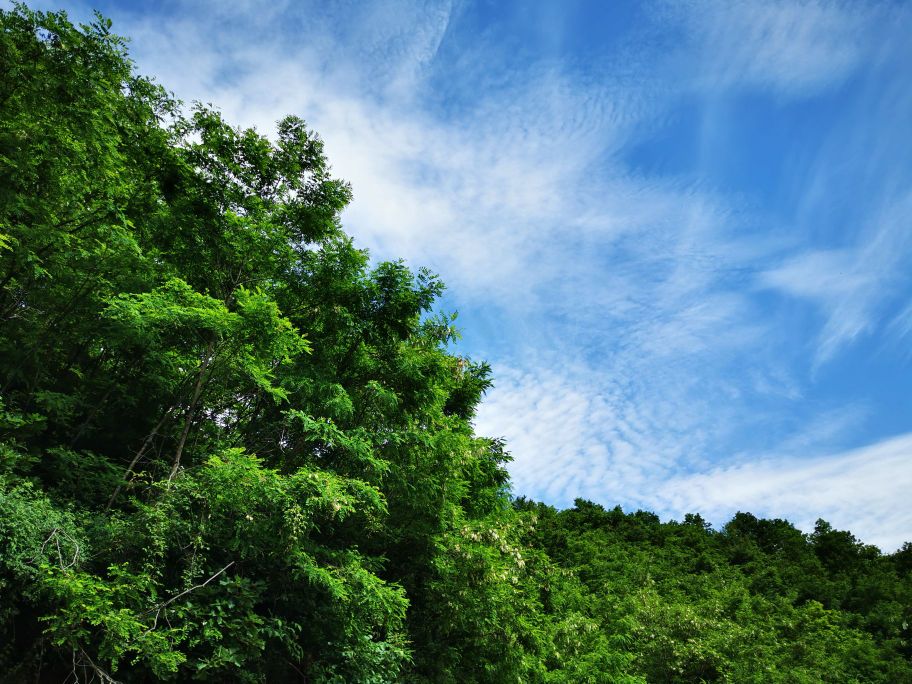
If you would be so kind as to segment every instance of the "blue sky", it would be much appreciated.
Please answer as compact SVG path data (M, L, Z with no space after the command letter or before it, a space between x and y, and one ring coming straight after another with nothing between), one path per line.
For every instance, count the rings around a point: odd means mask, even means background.
M738 510L791 519L807 530L819 516L889 550L912 538L912 142L912 6L903 3L727 2L222 2L95 3L131 41L135 62L183 99L213 102L233 121L269 133L282 114L298 113L323 135L334 170L353 184L355 200L343 217L347 230L377 258L399 258L437 270L450 287L442 306L460 311L461 352L491 361L497 381L476 418L479 433L507 437L513 457L514 491L565 507L577 496L676 517L696 510L718 525ZM40 3L85 19L92 2Z

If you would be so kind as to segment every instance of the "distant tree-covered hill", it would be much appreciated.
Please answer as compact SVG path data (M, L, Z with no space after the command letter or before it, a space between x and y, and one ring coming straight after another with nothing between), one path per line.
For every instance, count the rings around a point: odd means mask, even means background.
M451 353L455 317L433 313L442 285L434 275L394 261L373 265L342 231L339 214L351 197L348 185L330 174L320 138L295 116L280 121L274 140L230 125L211 107L184 108L163 88L136 74L125 47L106 19L75 27L63 13L40 13L20 5L0 13L0 680L9 682L216 681L281 682L912 682L912 546L887 556L822 522L807 536L785 522L740 514L717 532L696 516L664 525L651 513L627 514L582 501L564 512L510 495L504 443L475 435L470 420L491 379L488 365Z

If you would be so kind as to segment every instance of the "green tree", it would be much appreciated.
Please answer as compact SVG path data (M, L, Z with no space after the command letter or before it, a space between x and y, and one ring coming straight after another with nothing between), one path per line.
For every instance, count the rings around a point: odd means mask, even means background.
M106 20L75 27L63 13L41 13L19 6L2 14L0 161L2 167L0 275L3 487L6 504L3 619L13 646L0 654L7 670L22 678L39 669L48 676L73 670L133 679L239 678L256 681L302 677L318 681L390 681L433 657L427 635L441 573L457 531L508 508L505 455L499 443L475 437L469 422L488 381L489 368L445 351L456 334L451 317L431 314L443 286L434 276L397 262L372 265L341 231L338 215L351 196L347 184L331 177L319 137L293 116L279 122L275 143L252 130L234 129L211 109L196 107L188 116L161 88L134 74L124 46ZM36 519L26 502L47 513Z

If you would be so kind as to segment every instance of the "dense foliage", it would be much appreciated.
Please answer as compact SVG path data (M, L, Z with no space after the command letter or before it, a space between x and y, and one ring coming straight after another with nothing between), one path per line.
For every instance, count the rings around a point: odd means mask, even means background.
M634 657L631 669L651 682L912 682L912 596L912 544L889 556L820 520L809 536L782 520L763 520L741 512L719 531L712 530L699 515L687 515L683 522L661 523L654 514L641 511L629 515L578 499L574 508L560 512L544 505L519 499L515 507L538 521L532 545L543 551L560 566L572 570L588 591L592 614L598 616L602 631L627 635L627 653Z
M821 522L810 536L787 524L740 514L718 533L693 516L678 524L580 502L567 512L510 497L503 443L474 435L470 419L490 380L488 366L451 353L455 320L432 309L442 287L434 275L395 262L376 265L344 235L338 219L351 191L330 173L319 138L297 117L281 120L274 140L230 126L210 107L182 108L163 88L135 74L124 46L105 19L75 27L63 13L38 13L21 6L0 13L0 522L0 678L7 681L602 682L912 682L912 546L888 557Z

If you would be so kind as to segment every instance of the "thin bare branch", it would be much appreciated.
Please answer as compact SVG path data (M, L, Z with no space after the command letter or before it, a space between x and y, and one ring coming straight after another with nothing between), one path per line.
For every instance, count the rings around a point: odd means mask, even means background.
M226 571L236 563L232 561L200 584L194 585L150 609L141 615L143 616L155 613L155 615L152 626L145 632L147 633L155 629L159 618L163 610L170 604L184 596L207 585Z

